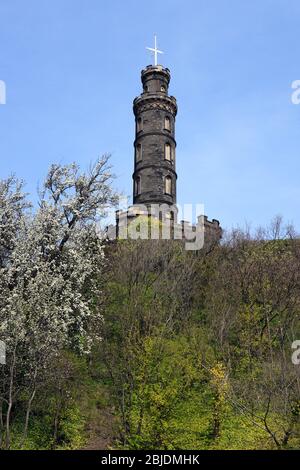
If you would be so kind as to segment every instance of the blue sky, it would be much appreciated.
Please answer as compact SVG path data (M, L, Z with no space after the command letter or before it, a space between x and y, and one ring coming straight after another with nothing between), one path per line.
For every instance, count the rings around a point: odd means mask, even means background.
M0 80L5 81L7 89L7 105L0 105L0 179L14 172L27 182L27 190L35 196L37 186L42 180L52 162L68 163L75 160L84 168L100 154L110 152L117 177L115 184L119 190L131 196L133 160L134 121L132 111L132 99L141 92L140 70L152 61L145 47L152 45L154 32L158 35L159 47L166 51L160 62L171 69L172 77L170 92L177 97L179 108L176 131L177 145L178 203L204 203L208 218L218 218L224 227L242 226L247 222L254 226L267 223L278 213L300 230L300 155L300 107L291 103L291 82L300 78L300 64L298 51L300 4L299 0L153 0L149 2L133 0L0 0Z

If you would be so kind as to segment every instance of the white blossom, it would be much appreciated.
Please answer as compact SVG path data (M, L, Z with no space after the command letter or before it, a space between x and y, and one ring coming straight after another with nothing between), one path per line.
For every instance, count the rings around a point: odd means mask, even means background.
M31 379L33 370L38 371L42 378L49 363L55 360L59 351L65 348L73 348L83 353L89 352L95 332L101 331L102 314L93 305L95 291L100 296L99 285L104 262L103 243L97 236L96 225L98 214L106 207L115 203L116 197L110 186L112 176L107 165L108 155L97 161L87 174L80 174L77 165L73 164L68 166L52 165L40 195L39 207L37 211L33 212L22 189L22 184L13 177L0 182L0 338L6 345L8 364L0 368L0 398L8 403L11 399L9 385L13 379L13 397L17 395L18 383L26 384L26 378Z

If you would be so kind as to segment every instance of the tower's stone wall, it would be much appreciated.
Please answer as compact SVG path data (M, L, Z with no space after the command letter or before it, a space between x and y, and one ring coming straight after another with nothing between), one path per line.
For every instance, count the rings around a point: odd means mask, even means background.
M143 93L134 100L133 109L136 121L136 134L134 144L135 154L133 180L133 203L147 205L164 203L170 205L176 204L176 156L175 123L177 108L176 99L168 94L168 89L170 78L169 70L160 66L148 66L142 72ZM171 179L171 191L166 191L166 177Z

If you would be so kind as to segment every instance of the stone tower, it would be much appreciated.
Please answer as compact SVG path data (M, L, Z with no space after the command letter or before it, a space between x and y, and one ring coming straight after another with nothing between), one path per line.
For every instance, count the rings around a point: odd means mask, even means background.
M176 156L175 123L177 108L176 99L168 94L168 90L170 79L170 70L160 65L151 65L142 70L141 77L143 88L142 94L133 101L133 109L135 117L136 127L134 146L133 200L134 205L144 204L148 207L152 204L164 204L175 207L176 201ZM175 222L176 218L176 209L169 212L171 217Z
M211 221L203 214L198 216L196 225L186 221L177 222L176 187L177 174L176 169L176 155L175 122L177 111L176 99L168 94L168 89L170 81L170 70L157 63L157 54L162 52L157 49L155 37L155 48L146 48L155 53L154 65L149 65L141 71L142 93L134 99L133 106L136 127L134 145L133 200L133 205L124 210L116 210L116 238L123 238L131 237L135 238L152 236L161 238L182 239L189 243L191 247L186 249L200 249L204 246L208 247L221 239L222 231L219 221L215 219ZM162 224L140 224L145 216L151 223L160 220ZM166 234L165 228L169 228L169 238ZM155 232L159 226L159 234ZM144 234L143 227L147 229ZM132 229L132 233L128 233Z

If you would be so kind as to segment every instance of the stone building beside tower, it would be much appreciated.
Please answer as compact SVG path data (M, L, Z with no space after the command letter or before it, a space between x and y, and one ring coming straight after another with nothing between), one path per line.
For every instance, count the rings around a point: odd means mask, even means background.
M187 231L190 234L198 229L204 231L204 238L215 239L219 240L222 232L219 221L215 219L211 221L204 215L199 216L197 224L193 225L186 221L177 221L178 212L176 204L176 189L177 183L175 125L177 110L177 105L175 97L169 95L170 71L161 65L150 65L141 71L142 93L134 99L133 108L135 119L134 161L133 182L133 205L125 211L116 211L117 236L134 220L141 217L154 218L161 224L167 224L171 226L172 238L186 238Z

